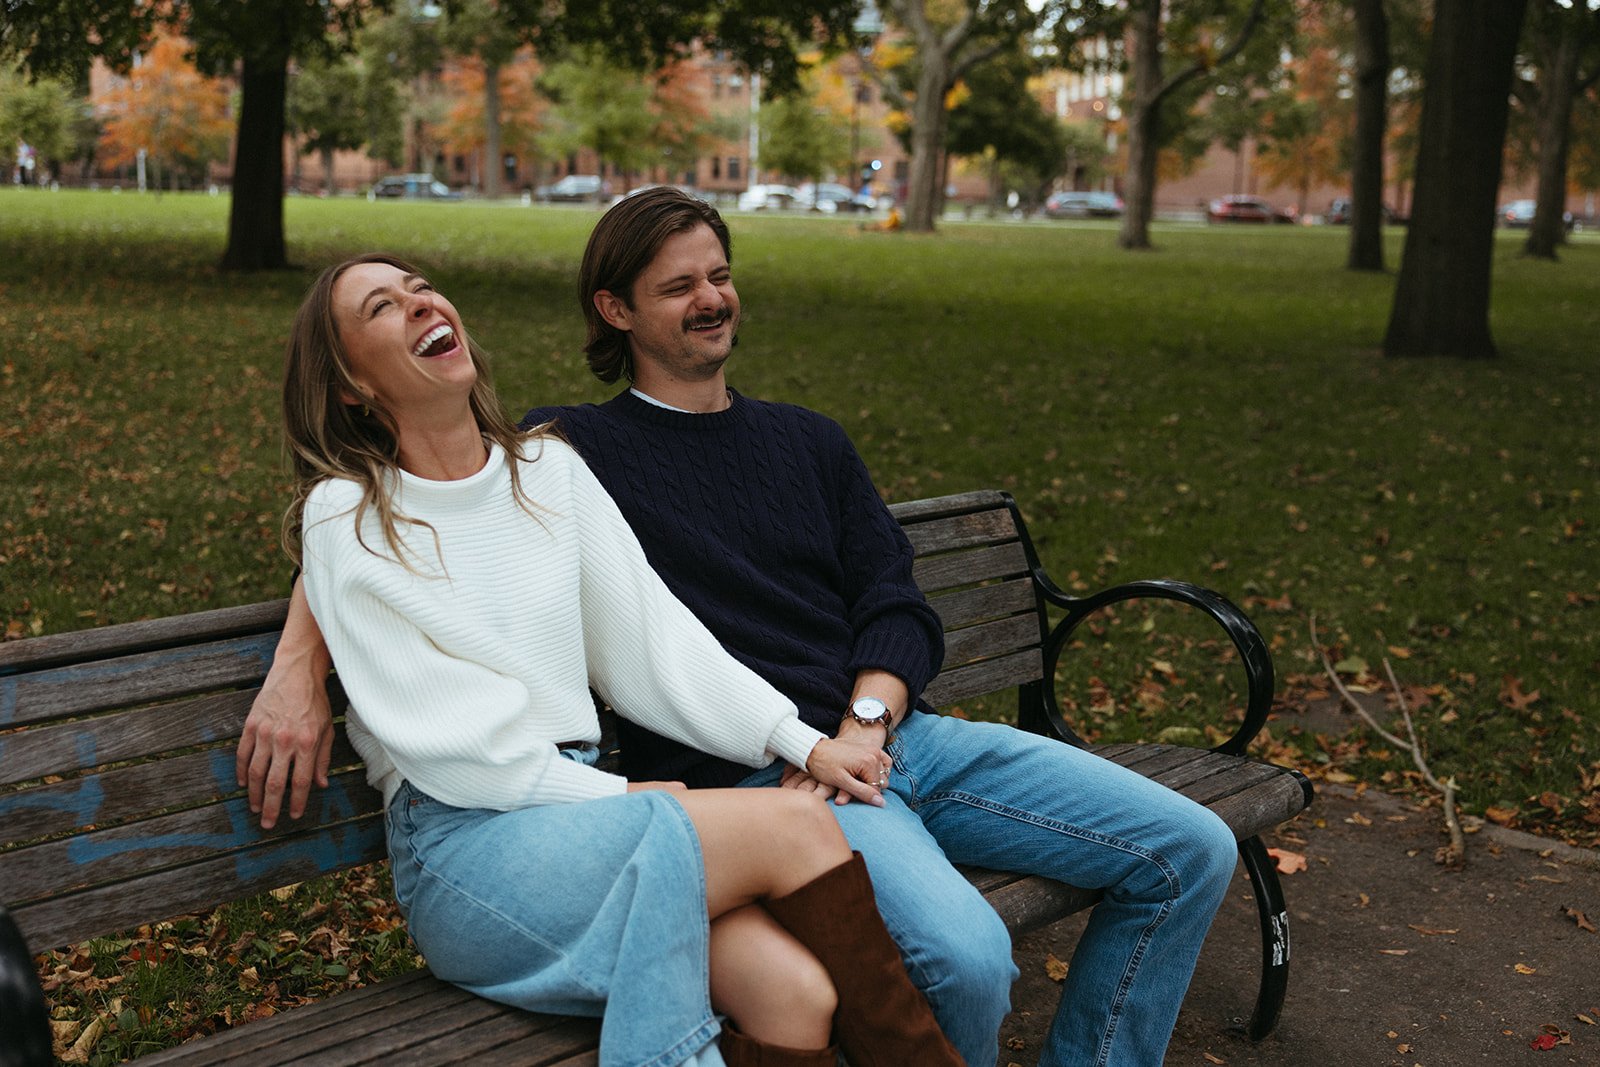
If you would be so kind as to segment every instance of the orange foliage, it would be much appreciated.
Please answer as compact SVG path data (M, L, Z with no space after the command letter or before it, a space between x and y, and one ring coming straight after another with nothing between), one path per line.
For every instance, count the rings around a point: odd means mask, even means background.
M104 122L101 144L102 159L114 166L132 162L141 148L159 165L170 167L200 164L225 155L234 123L229 113L228 88L220 81L202 76L186 59L187 44L182 38L168 37L158 40L136 68L115 87L95 97L94 103Z
M499 94L502 152L527 158L537 155L535 144L544 102L533 86L541 68L530 49L523 48L500 71ZM470 154L481 151L485 141L485 76L482 61L473 56L450 64L441 79L451 102L442 132L444 143L453 153Z

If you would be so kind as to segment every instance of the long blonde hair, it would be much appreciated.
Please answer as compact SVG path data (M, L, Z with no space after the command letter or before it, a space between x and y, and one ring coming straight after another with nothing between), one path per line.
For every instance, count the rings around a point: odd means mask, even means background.
M372 263L388 264L407 274L422 275L413 265L386 253L367 253L327 268L310 287L296 314L286 346L283 403L285 439L294 480L291 501L283 517L283 547L298 566L302 559L301 525L306 501L315 484L330 478L345 478L360 484L364 492L354 516L359 539L363 516L369 507L377 512L388 553L410 570L398 525L430 525L397 512L391 497L400 465L397 426L390 411L375 397L358 406L347 403L345 398L363 395L354 380L333 308L333 289L344 273L355 266ZM519 468L525 442L546 435L546 426L523 431L509 418L494 391L486 354L463 329L463 340L477 373L468 402L479 431L503 450L517 501L531 514L533 505L522 491Z

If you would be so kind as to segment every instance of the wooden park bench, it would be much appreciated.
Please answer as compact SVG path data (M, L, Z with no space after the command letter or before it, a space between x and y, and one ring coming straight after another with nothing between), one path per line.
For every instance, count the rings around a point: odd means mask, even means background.
M234 752L244 719L272 658L288 602L279 601L0 644L0 895L33 952L122 931L384 858L381 801L341 731L328 788L315 790L306 817L263 833L235 781ZM916 576L947 627L945 668L925 694L940 709L1016 688L1019 727L1080 744L1060 715L1053 689L1056 662L1082 622L1109 604L1150 597L1189 603L1216 620L1236 649L1247 679L1246 715L1232 737L1211 751L1151 743L1090 747L1211 807L1235 830L1260 910L1265 970L1249 1030L1258 1039L1273 1029L1282 1004L1289 960L1287 917L1277 876L1258 835L1302 811L1313 795L1304 775L1246 758L1243 750L1265 721L1273 690L1272 660L1257 630L1232 604L1215 593L1172 580L1136 582L1078 599L1064 594L1043 572L1016 506L1008 493L978 492L899 504L893 510L917 550ZM338 995L144 1058L149 1063L344 1064L582 1064L595 1062L596 1021L525 1013L478 998L420 971ZM1094 905L1098 895L1032 875L967 870L1015 936ZM27 951L0 938L0 1021L41 1001Z

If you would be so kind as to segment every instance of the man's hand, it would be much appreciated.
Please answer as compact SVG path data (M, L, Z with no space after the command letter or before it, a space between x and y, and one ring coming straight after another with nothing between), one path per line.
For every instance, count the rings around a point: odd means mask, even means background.
M260 814L262 829L272 829L279 817L286 785L289 791L288 816L296 820L304 814L312 780L325 789L334 733L326 685L330 664L327 650L297 581L283 633L272 667L246 718L236 757L237 784L247 787L251 812Z

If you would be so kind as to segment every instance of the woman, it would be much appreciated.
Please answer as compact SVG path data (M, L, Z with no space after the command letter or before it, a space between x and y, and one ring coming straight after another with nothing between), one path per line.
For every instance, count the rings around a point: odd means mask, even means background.
M679 783L629 782L594 767L600 730L588 689L648 729L756 767L778 756L857 798L880 805L888 758L877 750L828 739L799 721L794 705L733 659L659 581L614 505L572 450L556 437L517 431L496 403L483 361L452 306L408 263L370 254L326 270L301 305L286 352L285 424L298 485L284 527L304 569L304 590L349 695L348 733L384 798L396 893L416 941L437 975L489 998L539 1011L602 1014L601 1064L833 1064L833 1035L852 1064L960 1063L907 976L873 903L869 882L822 802L788 790L684 791ZM719 1042L713 1011L728 1017Z

